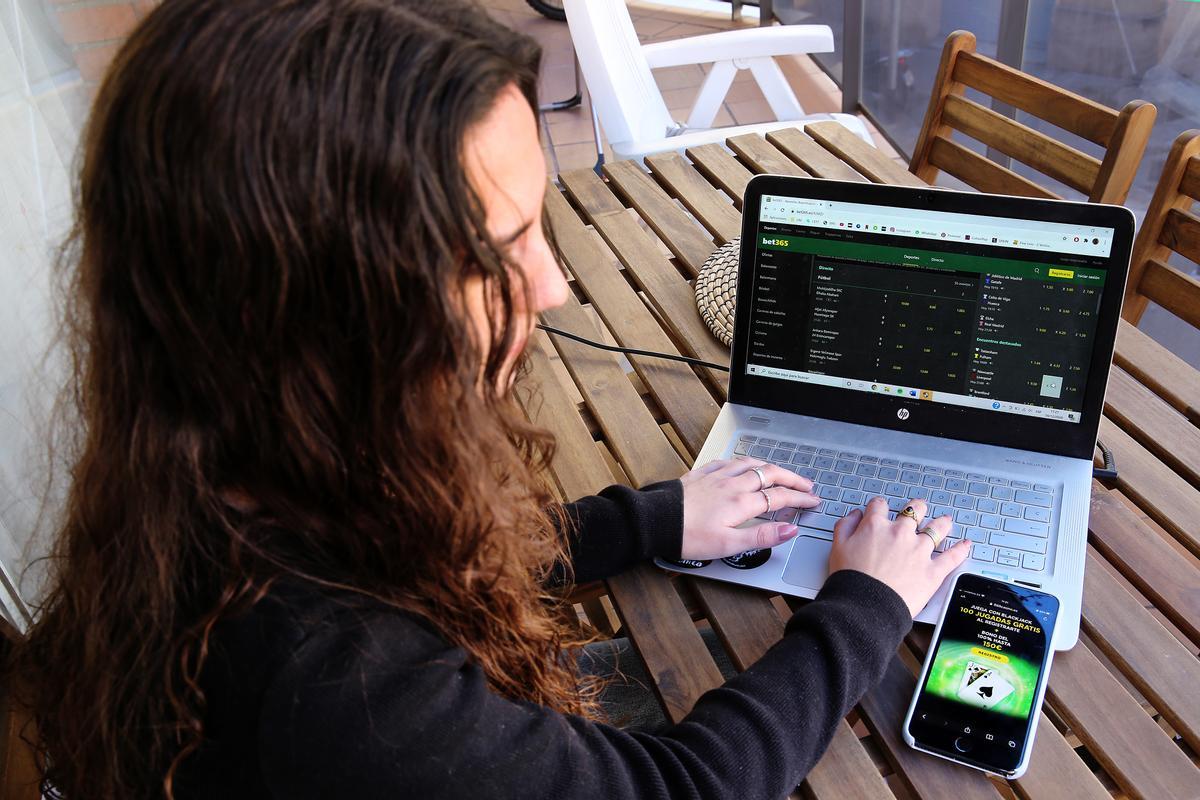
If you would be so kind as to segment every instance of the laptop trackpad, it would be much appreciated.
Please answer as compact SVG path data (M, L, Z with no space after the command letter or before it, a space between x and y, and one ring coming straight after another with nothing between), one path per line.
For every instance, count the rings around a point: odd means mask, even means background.
M782 574L782 580L789 584L816 590L822 586L828 574L828 559L831 546L830 541L804 535L800 535L795 539L787 562Z

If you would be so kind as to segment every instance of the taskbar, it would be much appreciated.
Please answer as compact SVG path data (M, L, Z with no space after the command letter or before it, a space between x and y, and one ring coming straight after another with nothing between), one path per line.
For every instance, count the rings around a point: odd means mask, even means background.
M1018 403L1007 402L988 398L875 382L784 369L762 365L747 364L746 374L872 393L995 411L1069 422L1080 422L1081 414L1075 411Z

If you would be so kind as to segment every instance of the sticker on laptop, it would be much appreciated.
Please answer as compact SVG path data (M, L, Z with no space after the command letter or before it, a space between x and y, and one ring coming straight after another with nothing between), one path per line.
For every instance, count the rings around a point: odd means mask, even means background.
M752 569L767 563L771 556L771 550L768 548L746 551L739 554L721 559L722 562L733 568L743 570Z
M667 559L663 559L663 562L679 568L696 569L707 566L712 560L701 560L681 559L675 560Z

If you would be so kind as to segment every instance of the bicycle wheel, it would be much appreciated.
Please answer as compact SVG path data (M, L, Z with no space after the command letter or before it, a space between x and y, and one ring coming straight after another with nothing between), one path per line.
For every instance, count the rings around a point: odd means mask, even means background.
M560 21L565 21L566 17L563 5L562 0L527 0L527 3L534 9L544 16L550 19Z

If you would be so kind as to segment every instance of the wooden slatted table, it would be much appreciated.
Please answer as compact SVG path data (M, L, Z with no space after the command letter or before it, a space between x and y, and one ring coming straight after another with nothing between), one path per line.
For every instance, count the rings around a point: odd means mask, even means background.
M800 796L823 798L1200 798L1200 411L1200 374L1130 325L1122 323L1100 436L1115 454L1120 477L1110 485L1094 482L1081 640L1076 649L1056 656L1031 766L1024 778L1009 784L911 750L901 741L899 728L931 630L919 625L900 649L885 676L838 729L828 751L800 788ZM606 165L603 180L589 169L565 173L548 194L549 215L575 290L567 305L544 314L547 324L623 345L725 362L729 352L707 331L696 310L690 282L711 250L739 234L741 194L757 171L920 186L913 175L833 122L795 130L731 138L727 143L649 157L646 168L630 161ZM725 374L655 359L632 357L628 373L618 356L538 332L531 348L531 382L537 393L525 411L559 438L552 476L567 501L618 481L635 486L678 476L691 465L725 397ZM607 582L607 599L646 665L667 715L678 721L701 694L723 680L696 627L709 623L737 669L745 669L781 636L789 605L760 591L666 573L646 563ZM606 606L593 590L585 606L599 630L612 630Z

